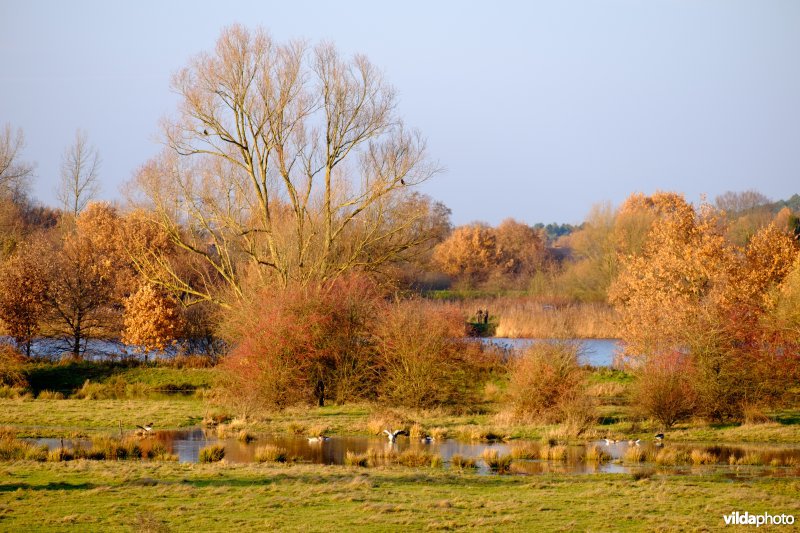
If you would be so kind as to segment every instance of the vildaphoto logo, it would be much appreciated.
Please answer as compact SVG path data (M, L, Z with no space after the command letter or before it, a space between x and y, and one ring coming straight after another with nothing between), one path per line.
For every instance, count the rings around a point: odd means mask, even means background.
M726 525L754 525L759 528L762 525L791 525L795 523L795 519L793 515L784 514L772 515L768 513L758 514L753 514L746 512L741 513L736 511L727 515L723 515L723 520Z

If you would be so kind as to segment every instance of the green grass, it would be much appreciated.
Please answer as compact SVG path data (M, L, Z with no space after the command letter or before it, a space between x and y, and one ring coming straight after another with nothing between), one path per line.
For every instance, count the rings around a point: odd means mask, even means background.
M193 397L175 397L168 399L85 400L46 400L42 399L30 400L20 400L0 399L0 426L13 426L19 429L19 436L55 437L118 432L120 422L124 430L132 430L137 425L153 421L157 429L178 428L198 425L204 414L205 408L202 401Z
M660 476L635 481L629 475L594 475L480 476L467 471L394 467L373 468L261 464L250 465L98 462L36 463L22 461L0 466L0 529L11 531L55 530L64 531L202 531L277 529L283 531L470 529L527 531L608 530L618 531L723 529L722 515L736 510L754 513L797 512L798 479L753 479L733 482L722 477Z

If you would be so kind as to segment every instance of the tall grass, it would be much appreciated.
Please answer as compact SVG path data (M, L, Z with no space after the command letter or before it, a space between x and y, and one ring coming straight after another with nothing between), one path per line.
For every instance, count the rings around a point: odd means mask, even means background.
M272 444L267 444L257 448L255 454L255 460L260 463L267 462L286 462L288 459L288 453L286 449Z
M481 457L488 467L494 472L501 474L506 474L510 472L510 467L513 459L511 455L502 455L496 450L489 448L487 448L482 452Z
M198 458L199 462L204 463L219 462L224 458L225 454L225 449L223 445L211 445L200 449Z

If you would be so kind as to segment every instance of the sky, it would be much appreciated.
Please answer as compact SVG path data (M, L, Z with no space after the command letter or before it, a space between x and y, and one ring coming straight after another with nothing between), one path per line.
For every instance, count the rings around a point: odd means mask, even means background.
M161 150L159 121L176 111L178 99L170 90L170 77L200 51L211 51L223 27L235 23L267 29L276 40L333 41L344 54L365 53L398 90L398 114L426 137L431 157L447 170L420 188L451 208L455 225L481 220L495 225L509 216L528 223L580 223L595 203L620 203L632 192L678 191L694 202L730 191L756 189L776 201L800 192L800 0L582 0L463 2L287 1L80 1L0 0L0 123L22 128L27 141L23 159L37 164L32 195L44 204L54 205L61 156L81 127L102 156L100 175L103 199L121 199L120 187L147 161Z

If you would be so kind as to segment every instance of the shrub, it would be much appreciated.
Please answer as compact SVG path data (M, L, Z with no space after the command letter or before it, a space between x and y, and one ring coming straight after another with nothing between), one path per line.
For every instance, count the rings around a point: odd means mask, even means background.
M480 358L480 345L462 339L464 324L464 318L455 308L417 301L405 301L385 306L376 329L381 380L379 387L379 399L387 404L416 408L425 408L439 406L462 406L471 404L482 385Z
M635 372L636 379L633 389L633 402L636 407L643 415L656 418L666 429L691 415L696 404L696 397L692 384L694 373L694 367L688 357L676 352L672 352L648 358Z
M685 451L673 448L663 448L656 453L655 462L660 465L664 465L671 466L675 465L686 464L690 462L690 457Z
M647 457L647 453L644 448L636 446L632 446L627 448L624 454L623 459L624 462L639 463L645 461Z
M200 449L198 458L199 462L204 463L219 462L224 458L225 454L225 449L223 445L211 445Z
M237 440L243 443L248 443L254 440L255 440L256 437L251 433L245 429L241 429L237 435Z
M586 370L580 366L578 359L580 345L573 342L558 341L534 343L510 363L510 379L508 389L508 402L515 416L521 419L538 421L547 423L566 422L576 425L579 430L584 429L593 418L593 403L586 393L587 383Z
M395 462L401 465L411 467L437 467L442 465L441 456L422 450L409 449L402 452L396 457Z
M4 437L0 439L0 461L26 460L45 461L47 456L47 446L39 446L11 437Z
M696 465L709 464L716 464L718 460L718 457L712 453L707 451L697 449L693 449L690 453L690 458L692 463Z

